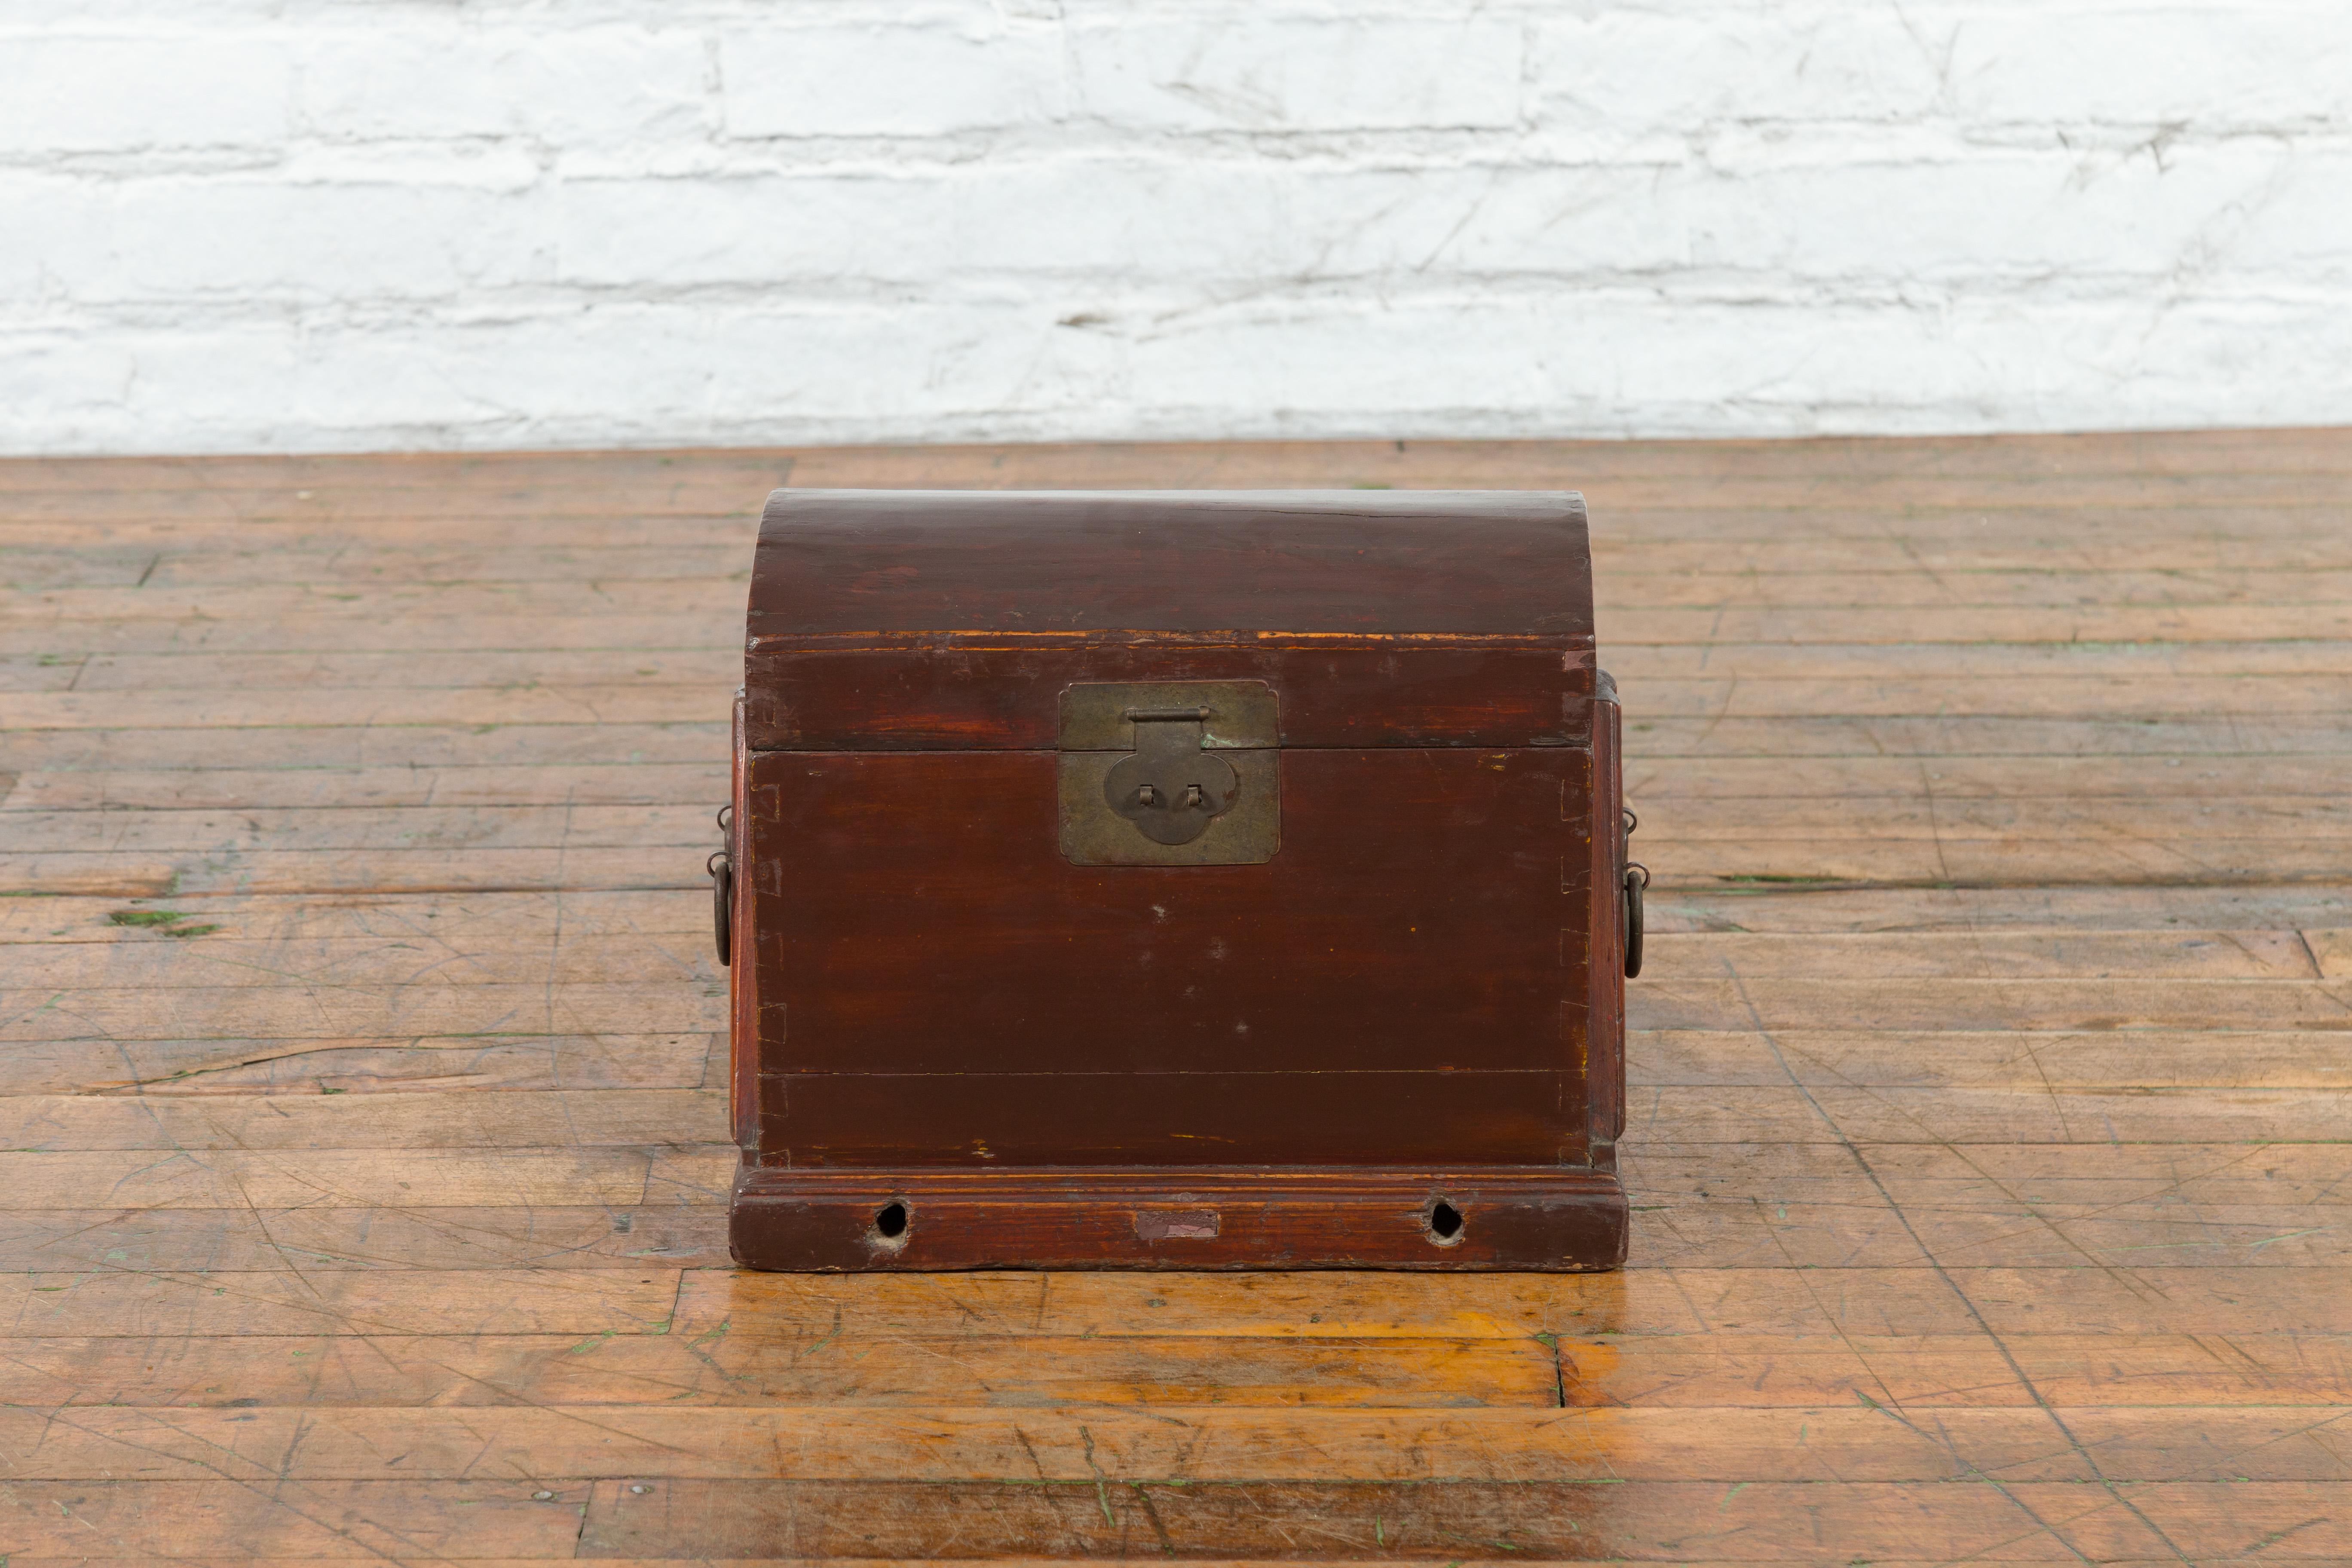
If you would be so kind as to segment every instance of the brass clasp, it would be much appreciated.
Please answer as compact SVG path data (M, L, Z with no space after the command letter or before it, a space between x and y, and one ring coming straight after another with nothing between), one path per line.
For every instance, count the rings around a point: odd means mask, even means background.
M1262 681L1082 684L1062 691L1058 733L1061 844L1065 857L1080 865L1206 865L1261 863L1279 849L1278 713L1274 691Z
M1155 842L1166 845L1186 844L1202 836L1214 819L1232 808L1240 779L1229 763L1202 748L1204 728L1213 710L1206 706L1158 708L1127 707L1123 716L1135 726L1136 752L1112 766L1105 781L1104 795L1111 808Z

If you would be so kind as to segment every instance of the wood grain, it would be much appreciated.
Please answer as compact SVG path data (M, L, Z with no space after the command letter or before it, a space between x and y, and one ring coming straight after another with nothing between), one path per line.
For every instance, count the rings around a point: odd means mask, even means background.
M910 493L813 488L803 482L770 497L763 514L748 609L752 647L804 647L819 637L881 633L1125 634L1137 626L1162 632L1553 637L1581 640L1592 631L1585 507L1573 493L1486 491L1431 496L1410 491L1282 491L1181 498L1109 491L998 497L982 491Z
M2352 748L2352 434L2320 430L1874 441L1385 443L14 460L0 472L0 942L1 1552L26 1563L863 1560L950 1555L1896 1564L2352 1561L2337 1415L2352 1394L2352 1146L2344 1142L2352 912L2344 783ZM1590 496L1601 660L1622 689L1635 853L1658 877L1628 1068L1631 1267L1618 1277L967 1273L779 1280L726 1268L723 1013L701 868L722 800L739 616L761 504L783 481L808 486L1580 488Z

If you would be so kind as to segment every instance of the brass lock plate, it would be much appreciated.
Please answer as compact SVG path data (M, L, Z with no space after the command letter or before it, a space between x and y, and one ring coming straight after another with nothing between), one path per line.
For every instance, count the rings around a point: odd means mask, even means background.
M1060 694L1057 781L1061 851L1078 865L1202 866L1258 864L1271 859L1280 847L1278 711L1275 692L1262 681L1077 684Z

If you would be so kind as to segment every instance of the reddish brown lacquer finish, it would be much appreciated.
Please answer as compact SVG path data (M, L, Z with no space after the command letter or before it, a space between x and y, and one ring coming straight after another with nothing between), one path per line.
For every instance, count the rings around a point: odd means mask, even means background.
M1010 1267L1609 1268L1623 1259L1626 1206L1613 1163L1622 1116L1622 839L1615 694L1596 672L1583 504L1573 494L1360 492L1040 493L778 491L764 516L752 587L735 792L734 1122L746 1154L732 1215L735 1256L750 1267L816 1269ZM1280 847L1258 863L1074 864L1055 784L1071 738L1065 689L1118 684L1150 722L1157 686L1234 681L1271 691L1279 735L1202 743L1272 747Z

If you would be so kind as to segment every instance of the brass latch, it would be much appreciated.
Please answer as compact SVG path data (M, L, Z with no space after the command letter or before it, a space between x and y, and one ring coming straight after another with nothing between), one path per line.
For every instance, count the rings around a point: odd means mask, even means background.
M1261 864L1279 850L1278 717L1274 691L1261 681L1072 685L1061 693L1058 778L1062 853L1076 865L1192 865Z
M1159 708L1128 707L1123 715L1135 728L1136 752L1112 766L1104 786L1104 796L1113 810L1134 824L1147 837L1164 845L1187 844L1201 837L1233 805L1240 782L1231 764L1202 747L1204 725L1213 713L1208 706Z

